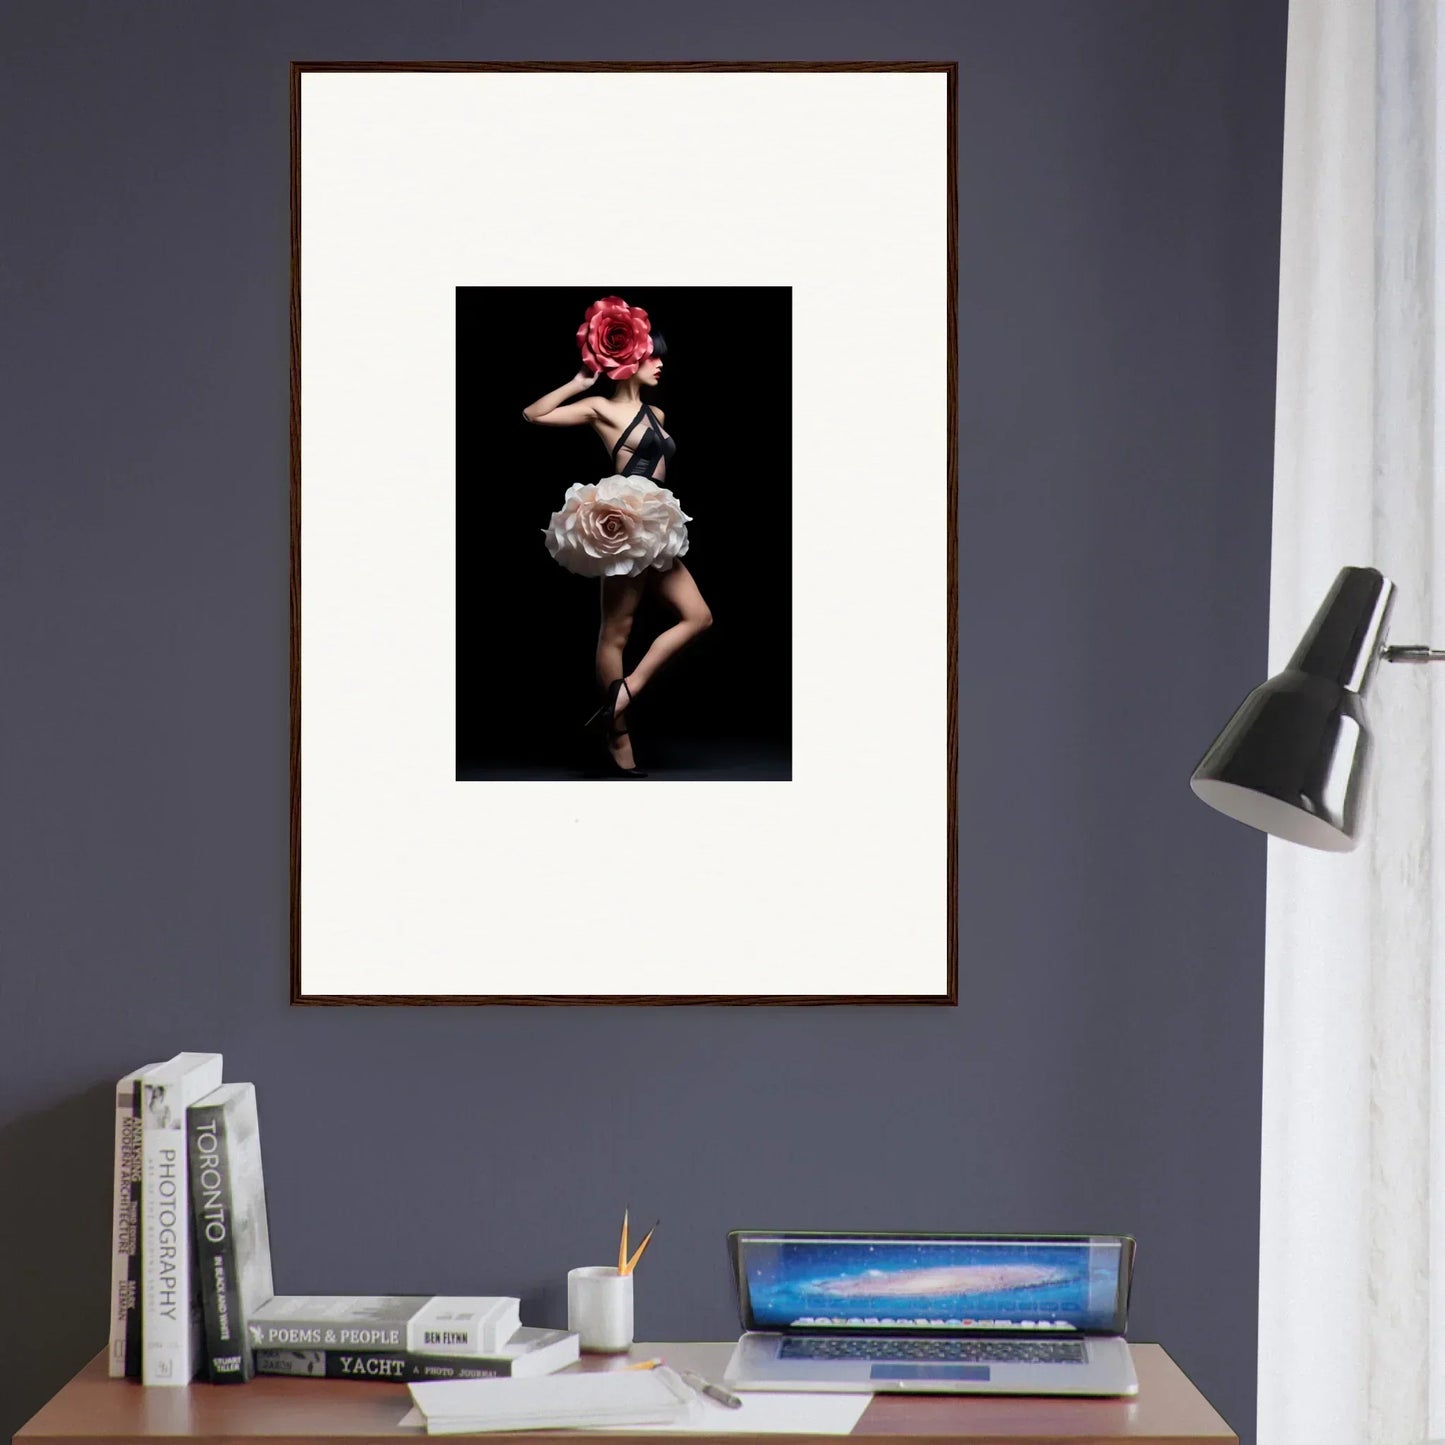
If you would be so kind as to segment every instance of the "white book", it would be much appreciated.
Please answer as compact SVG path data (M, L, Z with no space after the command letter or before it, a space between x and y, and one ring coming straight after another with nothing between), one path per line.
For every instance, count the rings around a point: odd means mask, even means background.
M111 1306L109 1339L107 1355L109 1376L116 1379L126 1376L129 1335L138 1335L140 1314L138 1262L140 1253L138 1236L141 1170L141 1143L140 1114L137 1105L137 1082L144 1073L159 1066L153 1062L124 1076L117 1082L114 1143Z
M324 1348L358 1350L401 1350L419 1353L483 1356L496 1354L519 1329L520 1299L513 1297L379 1296L305 1296L277 1295L256 1308L247 1324L255 1349Z
M202 1359L202 1332L198 1282L193 1275L186 1129L186 1108L221 1084L222 1056L217 1053L182 1053L142 1075L142 1153L143 1157L142 1238L142 1380L145 1385L188 1386Z

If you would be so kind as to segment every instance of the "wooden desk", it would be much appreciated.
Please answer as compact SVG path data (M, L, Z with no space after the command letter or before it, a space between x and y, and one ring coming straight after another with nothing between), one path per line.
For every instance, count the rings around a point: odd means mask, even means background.
M144 1388L132 1382L109 1380L103 1354L97 1356L14 1436L15 1445L76 1445L182 1437L202 1445L283 1445L343 1439L356 1445L396 1445L397 1439L426 1440L425 1432L397 1427L410 1405L404 1384L263 1377L243 1386L193 1385L187 1388ZM852 1435L886 1437L890 1445L934 1445L941 1438L965 1441L1024 1441L1044 1445L1239 1445L1233 1432L1159 1345L1132 1345L1141 1393L1133 1400L944 1396L876 1396L866 1409ZM662 1355L670 1362L719 1378L730 1353L731 1344L638 1344L633 1358ZM535 1432L486 1436L500 1445L528 1445L541 1439L606 1440L609 1445L645 1445L657 1432ZM781 1445L830 1441L834 1436L767 1436ZM618 1368L626 1359L583 1358L586 1369ZM691 1434L689 1440L729 1439Z

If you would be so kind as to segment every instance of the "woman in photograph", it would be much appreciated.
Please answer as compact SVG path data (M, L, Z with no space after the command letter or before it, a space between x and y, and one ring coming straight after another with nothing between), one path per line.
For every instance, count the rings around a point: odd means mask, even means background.
M547 549L559 564L578 575L601 578L601 621L596 652L596 674L603 702L590 721L602 726L612 772L627 779L647 776L637 768L624 715L666 661L711 626L712 615L682 557L688 551L687 518L671 491L662 486L677 445L663 425L663 413L644 400L641 389L658 384L666 349L661 334L653 331L646 311L612 295L591 304L576 335L584 364L575 377L523 409L526 421L545 426L591 425L608 452L612 474L595 483L573 483L545 531ZM642 595L651 586L678 616L675 623L657 635L631 672L624 672L623 656ZM613 383L610 396L593 389L600 376Z

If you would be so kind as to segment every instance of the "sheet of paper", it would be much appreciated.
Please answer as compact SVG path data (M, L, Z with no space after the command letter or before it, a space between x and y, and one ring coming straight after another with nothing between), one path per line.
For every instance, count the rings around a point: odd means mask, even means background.
M682 1432L788 1434L850 1434L873 1397L868 1394L832 1394L765 1392L742 1393L743 1407L733 1411L701 1396L690 1404L684 1423L650 1426L625 1426L618 1429L673 1433ZM425 1416L413 1406L399 1422L399 1427L425 1431Z
M633 1430L666 1433L682 1432L784 1434L801 1435L850 1434L873 1397L867 1394L800 1393L758 1391L738 1393L744 1406L733 1410L700 1395L690 1403L684 1422L649 1426L619 1427Z

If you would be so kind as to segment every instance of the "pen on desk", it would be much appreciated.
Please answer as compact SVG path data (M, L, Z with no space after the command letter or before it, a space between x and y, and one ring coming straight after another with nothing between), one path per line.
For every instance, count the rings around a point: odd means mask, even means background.
M741 1398L719 1385L712 1383L693 1371L681 1368L677 1373L695 1390L732 1409L742 1408L743 1402Z

